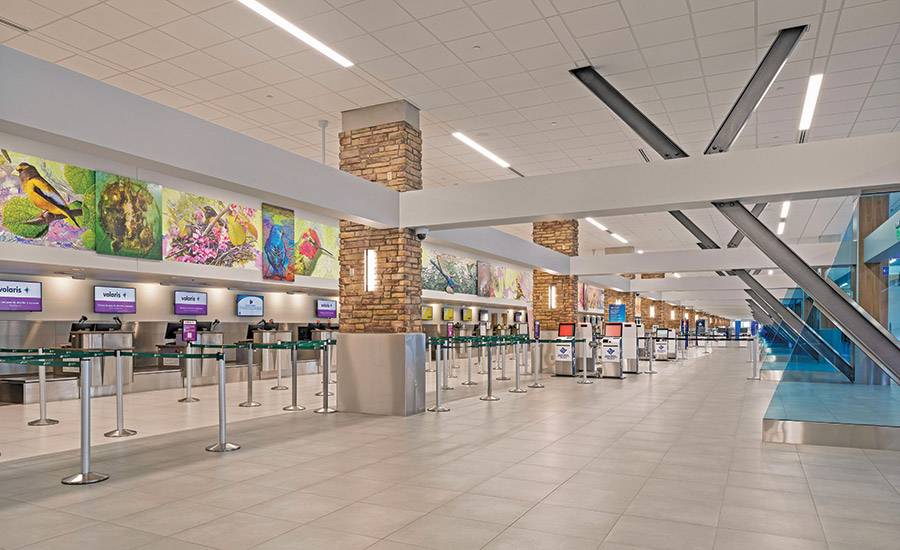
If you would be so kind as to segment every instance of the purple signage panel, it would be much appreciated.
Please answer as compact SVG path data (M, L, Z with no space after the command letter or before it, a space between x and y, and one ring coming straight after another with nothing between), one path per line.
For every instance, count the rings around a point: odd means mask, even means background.
M320 299L316 301L316 318L331 319L337 317L337 302L333 300L322 300Z
M197 340L197 320L182 320L182 340L185 342L193 342Z
M10 281L0 281L0 311L42 311L42 284L38 282Z
M176 315L207 315L207 293L201 292L175 291L174 296L174 311Z
M133 288L94 286L94 313L136 313L136 290Z

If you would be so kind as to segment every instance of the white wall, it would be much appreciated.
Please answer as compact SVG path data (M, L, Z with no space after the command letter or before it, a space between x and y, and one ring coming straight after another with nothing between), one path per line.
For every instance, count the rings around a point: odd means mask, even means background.
M223 322L256 321L260 318L241 317L236 316L236 297L238 292L219 287L199 288L190 288L174 286L164 286L154 283L128 283L92 280L76 280L69 277L40 277L0 274L0 280L37 281L42 282L43 312L0 312L0 320L61 321L75 321L84 314L92 320L111 320L114 314L93 314L93 285L126 286L136 288L137 314L118 314L123 321L173 321L186 316L175 316L173 303L175 290L184 290L207 293L208 303L208 315L196 317L201 320L218 319ZM315 302L316 298L337 299L332 295L322 295L318 296L302 294L289 295L284 292L263 292L265 303L265 319L291 323L315 321Z

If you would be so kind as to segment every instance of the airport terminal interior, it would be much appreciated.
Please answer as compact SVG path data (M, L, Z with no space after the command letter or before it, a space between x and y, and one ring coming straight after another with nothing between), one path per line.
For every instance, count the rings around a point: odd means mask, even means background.
M112 549L117 550L503 550L896 550L900 542L900 0L0 0L0 550Z

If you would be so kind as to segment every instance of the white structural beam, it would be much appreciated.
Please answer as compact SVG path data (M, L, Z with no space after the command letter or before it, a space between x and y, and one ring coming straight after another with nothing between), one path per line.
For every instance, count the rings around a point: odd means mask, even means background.
M709 155L652 163L643 163L407 192L401 195L401 224L406 227L451 228L509 224L536 221L705 208L713 201L740 200L748 204L849 195L862 192L900 189L900 133L893 133L731 152L726 155Z
M774 269L778 265L755 247L747 246L730 249L698 249L638 254L620 254L579 256L571 259L571 275L594 275L620 273L693 272L741 269ZM810 243L791 246L808 264L813 266L834 265L840 248L840 243ZM711 157L709 158L725 158L731 154Z
M7 47L0 45L0 66L7 77L0 78L0 131L195 181L275 200L285 197L312 211L377 227L399 227L399 198L400 193L234 131Z
M679 278L669 277L661 279L634 279L631 284L631 291L636 292L695 291L716 290L743 290L749 288L739 277L712 277L685 277ZM779 273L778 274L768 275L762 274L755 277L766 288L773 289L791 289L797 287L796 283L786 275Z
M458 249L476 252L504 259L510 259L537 269L541 269L557 274L568 274L570 267L570 257L566 255L505 232L489 227L470 228L435 231L429 233L426 238L428 242L444 243Z
M661 300L672 303L684 303L689 301L692 303L705 303L738 302L745 303L748 294L743 290L699 290L695 291L667 291L661 293ZM780 300L784 298L788 293L788 289L772 289L771 291L774 296Z

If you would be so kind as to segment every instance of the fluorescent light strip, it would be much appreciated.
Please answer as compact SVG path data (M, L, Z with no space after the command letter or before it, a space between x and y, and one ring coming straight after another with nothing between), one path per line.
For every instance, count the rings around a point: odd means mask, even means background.
M822 74L810 75L804 106L800 121L799 130L808 130L811 126L811 124L823 78Z
M782 219L786 219L788 215L791 204L791 201L784 201L782 205L782 207L780 217Z
M782 221L778 223L777 232L778 235L782 235L784 233L785 227L785 223L786 222Z
M637 254L644 254L644 251L642 250L637 250Z
M621 242L627 244L628 242L625 238L621 236L616 233L611 233L612 237Z
M345 68L353 66L353 63L330 48L256 0L238 0L244 5L263 17L328 57Z
M459 132L455 132L451 135L471 147L503 168L510 168L510 164L499 157L476 142Z
M673 275L676 278L681 278L681 276L678 272L674 272Z
M602 224L598 222L594 219L590 217L587 217L586 220L598 228L604 231L608 231L607 227Z

